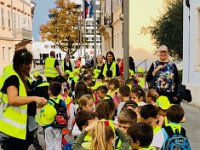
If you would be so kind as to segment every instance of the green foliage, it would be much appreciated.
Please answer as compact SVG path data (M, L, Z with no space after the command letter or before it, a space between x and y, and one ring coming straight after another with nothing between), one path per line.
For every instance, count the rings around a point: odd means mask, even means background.
M40 30L42 39L48 40L54 42L56 46L57 46L63 51L71 55L75 53L77 49L76 50L76 46L78 41L79 32L78 27L78 18L80 13L79 13L77 8L76 7L75 3L73 3L68 0L56 0L56 7L49 10L49 13L50 21L45 24L41 25Z
M148 29L151 34L153 39L155 40L154 43L157 47L164 44L165 45L169 48L169 51L172 56L174 59L179 61L182 60L183 56L183 1L181 0L171 0L166 9L166 12L158 18L153 21L153 25L148 27Z

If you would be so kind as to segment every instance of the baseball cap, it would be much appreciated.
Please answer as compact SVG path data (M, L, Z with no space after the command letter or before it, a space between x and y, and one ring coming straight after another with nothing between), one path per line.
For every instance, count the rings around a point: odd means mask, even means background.
M36 71L32 74L36 77L40 75L41 74L37 71Z
M56 111L56 110L53 105L52 105L48 103L36 114L35 120L36 118L36 122L42 126L45 126L52 123L53 122L57 112Z
M163 109L163 110L167 110L171 105L167 96L161 96L163 95L159 96L157 100L156 101L156 106L157 106Z

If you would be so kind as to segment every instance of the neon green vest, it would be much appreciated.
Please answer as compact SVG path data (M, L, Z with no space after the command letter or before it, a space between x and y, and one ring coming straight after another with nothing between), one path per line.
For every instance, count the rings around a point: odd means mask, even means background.
M38 85L36 86L38 87L49 86L49 82L44 82Z
M110 69L112 72L112 76L115 77L116 75L116 67L117 63L113 61L111 65ZM107 64L107 62L104 66L103 70L103 74L106 78L106 73L108 69Z
M54 66L55 62L56 59L51 57L47 58L46 58L45 62L45 66L44 71L45 77L55 78L55 77L59 75L58 72Z
M160 126L155 126L157 127L153 128L153 133L154 135L161 130Z
M0 92L0 97L2 98L2 102L4 106L2 116L0 113L0 132L2 132L12 137L25 140L26 138L27 117L27 105L17 106L12 106L8 104L8 99L7 94L2 94L4 93ZM0 78L0 87L3 87L4 83L9 76L15 75L18 77L19 83L19 96L27 96L26 90L24 85L17 73L14 70L12 65L8 65L4 70L3 74Z

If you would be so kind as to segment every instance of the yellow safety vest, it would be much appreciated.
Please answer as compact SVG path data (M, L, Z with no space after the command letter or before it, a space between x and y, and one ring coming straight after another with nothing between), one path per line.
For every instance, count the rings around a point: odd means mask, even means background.
M42 87L51 85L48 83L50 82L44 82L38 85L36 86L38 87Z
M161 130L161 127L159 126L155 126L157 127L153 128L153 133L154 135Z
M59 75L58 72L54 66L55 64L56 59L51 57L47 58L46 58L45 62L45 66L44 71L45 77L55 78L55 77Z
M117 64L114 60L111 65L110 69L112 72L112 76L115 77L116 75L116 66ZM107 62L104 66L103 70L103 74L106 78L106 73L108 69L107 64Z
M8 96L0 91L0 97L1 95L3 105L4 105L2 114L0 114L0 132L2 132L12 137L25 140L26 138L27 117L27 103L26 105L18 106L12 106L8 104ZM19 76L15 71L13 68L13 65L8 65L4 70L3 74L0 79L0 87L3 87L4 83L5 83L6 79L13 75L15 75L18 77L19 83L19 96L26 97L27 95L26 90L24 84L21 80Z

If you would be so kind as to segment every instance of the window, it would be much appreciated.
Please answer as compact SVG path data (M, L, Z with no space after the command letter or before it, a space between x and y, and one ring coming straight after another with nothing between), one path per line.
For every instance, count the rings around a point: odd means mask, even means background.
M1 8L1 23L2 29L4 26L4 10L5 9Z
M11 28L11 17L10 14L11 16L9 9L8 12L8 27Z

